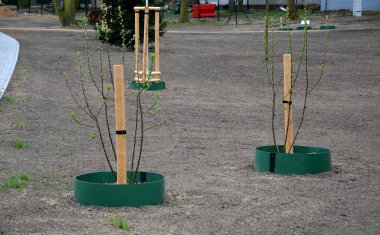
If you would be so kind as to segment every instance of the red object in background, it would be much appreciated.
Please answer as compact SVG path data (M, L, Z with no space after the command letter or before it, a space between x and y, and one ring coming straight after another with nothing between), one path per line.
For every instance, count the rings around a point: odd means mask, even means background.
M193 18L210 17L216 17L216 15L215 11L216 5L214 4L203 4L197 5L199 4L194 4L193 7ZM200 6L199 8L197 7Z

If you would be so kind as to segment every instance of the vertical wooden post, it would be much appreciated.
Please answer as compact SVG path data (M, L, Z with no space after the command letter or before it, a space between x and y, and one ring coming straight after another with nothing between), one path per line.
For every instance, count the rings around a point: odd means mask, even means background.
M280 17L280 26L282 29L283 25L283 17Z
M293 146L292 148L293 136L292 116L291 101L291 88L292 90L291 83L291 55L289 54L284 54L283 58L284 62L284 100L283 100L285 112L285 133L286 137L285 142L285 153L293 153Z
M127 184L127 179L126 172L127 174L126 156L126 136L125 113L124 88L123 65L114 65L114 74L115 96L115 107L116 129L116 143L117 165L117 184Z
M145 11L144 26L144 32L143 49L143 56L142 81L144 83L146 78L147 72L146 66L147 64L148 42L148 38L149 20L149 7L145 7Z
M139 78L139 10L136 10L135 8L135 80Z
M159 45L160 47L159 40L159 25L160 19L159 21L160 14L159 10L156 10L155 13L155 70L157 73L155 76L155 77L159 82L160 80L160 73L158 73L160 70L160 60Z
M327 26L329 23L329 17L330 16L326 15L325 20L325 25Z

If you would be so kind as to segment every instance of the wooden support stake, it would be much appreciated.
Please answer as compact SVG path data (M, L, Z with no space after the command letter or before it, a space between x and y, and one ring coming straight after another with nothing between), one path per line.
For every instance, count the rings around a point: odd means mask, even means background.
M292 115L292 111L291 106L292 108L291 99L291 88L292 90L291 83L291 55L289 54L284 54L283 58L284 62L284 98L285 120L285 133L286 137L285 142L285 153L293 153L293 145L292 147L293 140L293 136Z
M325 22L326 25L330 24L329 23L329 17L330 16L326 15Z
M127 175L126 152L126 136L125 113L124 88L123 65L114 65L114 74L115 96L115 107L116 129L116 143L117 165L117 184L127 184L127 178L126 173Z
M144 26L144 31L143 48L143 65L142 72L143 70L142 77L142 82L144 83L146 79L147 71L146 67L147 63L147 59L148 39L149 19L149 7L145 7L145 11Z
M160 13L159 11L155 11L155 71L157 72L161 71L160 70L160 60L159 45L160 47L159 38L159 25L160 19L159 21ZM160 81L160 74L158 73L155 76L156 80Z
M135 71L138 71L139 63L139 14L140 16L139 11L135 11ZM135 77L137 78L140 76L137 74L135 74Z
M283 27L283 17L280 17L280 27Z

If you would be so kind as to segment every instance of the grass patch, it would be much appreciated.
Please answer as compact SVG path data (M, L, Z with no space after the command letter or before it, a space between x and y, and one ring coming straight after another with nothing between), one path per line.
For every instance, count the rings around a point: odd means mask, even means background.
M3 102L11 104L16 103L16 99L10 96L3 96L2 99Z
M19 119L16 120L13 120L11 124L11 127L14 128L20 129L24 127L25 125L26 124Z
M42 190L44 187L44 185L40 183L38 183L33 187L38 190Z
M20 129L24 128L26 125L27 124L32 124L33 122L33 120L31 119L29 119L25 122L18 118L19 119L14 119L11 123L11 127L13 128Z
M112 216L109 221L110 224L115 226L125 231L129 231L131 230L131 226L130 225L126 223L126 221L121 218L117 216Z
M23 149L27 147L27 144L21 140L17 139L16 139L12 141L11 140L11 144L14 148Z
M28 174L17 174L19 175L9 177L9 179L4 184L0 185L0 191L5 192L12 188L13 189L20 189L25 188L28 184L30 177Z
M171 206L179 206L179 202L175 200L166 200L165 203L166 205Z
M64 197L64 193L66 189L66 186L63 184L56 182L53 186L59 197Z

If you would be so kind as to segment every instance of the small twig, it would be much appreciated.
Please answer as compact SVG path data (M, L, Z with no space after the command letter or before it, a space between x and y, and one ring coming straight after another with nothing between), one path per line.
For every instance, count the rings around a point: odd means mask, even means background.
M131 171L134 172L135 151L136 149L137 139L138 123L138 119L139 101L139 97L141 94L141 90L139 90L137 95L136 97L136 101L135 124L134 134L133 147L131 166ZM132 175L130 183L132 183L132 178L134 178Z
M103 137L101 130L100 125L98 120L95 120L96 124L100 139L103 151L105 155L106 160L110 168L115 179L117 179L116 175L110 162L110 160L107 152L106 149L105 143Z
M143 146L144 136L144 123L142 107L141 100L141 96L139 96L138 99L138 104L140 115L140 144L139 155L137 164L134 176L132 183L135 183L136 181L137 173L139 169L140 164L142 157Z
M89 76L92 82L96 89L100 92L100 89L97 84L94 78L91 67L90 53L89 48L88 39L88 35L87 26L85 26L85 37L84 35L85 40L85 44L87 59L87 66L89 73L90 76Z
M304 121L305 114L307 106L307 100L309 92L309 84L308 65L308 38L307 27L305 27L304 34L305 55L305 79L306 83L305 88L305 92L303 105L301 117L300 122L299 124L292 143L291 145L291 149L293 147L298 136L301 128Z
M308 94L310 94L319 84L321 80L323 75L326 62L327 46L328 35L328 31L326 31L325 34L324 41L324 45L323 58L320 70L320 74L315 84L309 89Z

